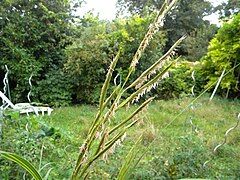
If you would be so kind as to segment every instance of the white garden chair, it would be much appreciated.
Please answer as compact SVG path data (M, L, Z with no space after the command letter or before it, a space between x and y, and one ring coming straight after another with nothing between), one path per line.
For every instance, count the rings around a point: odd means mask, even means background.
M53 109L49 107L45 107L33 106L29 103L19 103L14 105L5 95L5 94L0 91L0 96L2 99L3 104L0 108L1 111L5 110L9 107L10 107L15 110L18 111L22 114L26 113L29 117L29 113L35 113L38 117L40 111L42 115L44 115L46 111L49 116L53 110Z

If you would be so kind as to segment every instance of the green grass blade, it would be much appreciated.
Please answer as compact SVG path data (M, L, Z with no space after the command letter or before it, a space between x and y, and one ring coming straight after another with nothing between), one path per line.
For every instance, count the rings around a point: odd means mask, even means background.
M3 151L0 151L1 156L2 156L16 163L21 166L26 170L32 175L34 179L39 180L43 180L43 179L39 173L33 165L29 162L23 158L15 154Z
M54 163L48 163L46 164L39 169L38 171L40 172L45 168L50 165Z
M114 127L110 130L109 134L111 134L118 129L121 129L122 125L123 126L129 121L137 114L145 107L155 98L153 97L148 99L143 103L131 114L124 120L120 123Z
M131 149L127 155L123 164L118 174L117 179L118 180L122 180L129 179L130 173L130 169L131 171L133 167L134 168L138 164L139 160L135 160L136 155L136 151L139 144L141 142L142 136L139 137L139 138ZM131 167L132 165L132 168Z
M52 170L52 168L50 168L46 174L44 178L44 180L48 180L48 178Z
M107 107L105 106L108 106L110 103L112 99L113 101L114 96L117 95L118 92L120 88L120 86L117 86L112 93L106 100L104 103L103 108L103 109Z
M104 105L105 98L107 93L107 90L109 86L112 75L113 72L118 60L120 55L120 51L119 51L115 58L113 60L109 68L109 70L107 74L106 78L101 91L100 98L100 110L101 112Z

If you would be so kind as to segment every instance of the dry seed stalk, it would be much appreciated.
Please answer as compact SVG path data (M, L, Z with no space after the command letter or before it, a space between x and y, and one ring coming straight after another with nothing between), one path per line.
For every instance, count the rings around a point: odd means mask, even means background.
M108 155L109 154L113 154L117 146L121 146L121 144L124 140L126 137L126 132L117 140L116 140L114 144L102 155L102 159L107 159Z
M139 93L141 93L144 89L149 87L159 80L163 75L163 74L169 70L169 69L179 58L176 59L176 60L172 62L161 72L148 82L145 84L140 88L133 93L125 100L117 107L117 110L121 108L122 107L123 107L137 97ZM127 89L131 87L132 87L132 86L134 83L127 88Z
M109 135L109 128L107 128L106 132L102 138L102 142L100 144L100 149L103 149L104 148ZM103 155L102 153L102 159L105 159L105 154L106 156L105 152Z
M180 44L186 37L185 35L181 37L165 54L150 67L141 74L128 88L132 88L132 87L136 86L136 89L140 88L143 83L147 81L150 77L152 75L162 66L166 64L169 60L173 58L176 52L176 50Z
M123 130L116 135L109 141L107 142L105 147L90 159L88 160L84 166L83 165L81 172L80 170L78 171L79 175L79 177L83 177L87 170L92 164L94 161L100 157L113 146L116 141L122 137L127 130L128 129L133 126L136 122L134 122L124 128L123 129ZM77 177L78 174L73 174L75 175L71 178L74 179L76 177Z
M156 72L160 70L166 63L172 59L175 54L175 51L172 51L171 54L164 59L151 70L146 76L141 79L140 79L139 83L135 86L135 89L139 89L147 80L151 78L152 75L156 74Z
M136 95L135 99L132 100L132 103L137 102L139 101L141 97L142 97L147 93L151 91L152 89L156 89L158 87L159 83L158 81L161 79L164 79L169 77L169 72L166 72L161 75L163 76L159 78L159 80L151 85L143 89L139 92L140 93Z
M149 44L149 42L153 39L153 35L160 30L158 29L163 26L163 22L166 15L171 9L173 6L177 1L178 0L174 0L171 2L168 1L170 0L165 0L164 4L163 5L156 18L154 23L150 25L149 29L144 38L140 44L138 49L135 54L132 60L130 67L130 72L134 71L142 55L146 48Z
M132 98L132 103L136 101L136 102L145 94L149 92L154 88L155 89L158 85L158 81L165 76L167 76L164 74L166 74L168 70L174 63L178 61L179 57L174 61L172 62L161 72L151 80L144 85L136 91L135 95L136 96Z
M100 109L91 127L87 138L80 151L72 177L72 179L76 179L78 177L87 177L88 173L87 171L93 162L102 156L114 151L116 145L120 144L127 130L140 121L138 119L132 122L129 121L137 114L153 100L153 97L147 100L135 111L127 118L118 123L116 126L109 130L104 128L103 131L100 143L98 143L99 147L95 154L89 153L92 149L92 143L96 140L98 133L100 129L106 126L110 128L107 122L119 109L127 104L133 100L140 92L146 88L151 88L155 86L157 81L166 73L170 66L166 67L163 72L159 74L141 87L134 93L122 103L119 105L114 104L119 101L124 92L128 90L131 86L126 88L124 88L131 74L134 70L145 49L155 33L159 30L163 23L164 18L167 13L172 7L176 2L178 0L165 0L164 4L161 9L153 24L149 28L149 30L145 36L132 60L130 67L129 73L125 81L120 89L116 88L114 92L106 99L107 90L108 90L113 71L117 63L118 59L120 55L120 50L117 55L112 62L110 66L104 83L102 89L100 96L100 100L99 105ZM148 79L154 72L155 74L154 68L158 68L164 64L155 64L148 69L145 74L143 73L140 77L141 78L147 75ZM114 99L114 103L107 112L104 116L104 112L112 99ZM134 82L136 83L131 87L134 87L138 82L139 78ZM163 59L166 57L164 55Z

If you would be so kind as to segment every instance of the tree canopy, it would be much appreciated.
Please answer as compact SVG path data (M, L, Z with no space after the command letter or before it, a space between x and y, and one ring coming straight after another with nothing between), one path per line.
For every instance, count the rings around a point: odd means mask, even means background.
M9 1L3 1L0 5L0 27L1 31L0 44L0 57L1 77L3 77L4 71L4 65L8 66L10 70L10 74L9 76L15 99L13 100L21 101L26 100L26 95L29 90L28 79L33 73L32 83L35 85L32 93L33 97L46 103L54 99L65 100L70 98L70 93L68 93L67 83L66 77L61 70L65 59L65 55L64 48L71 43L71 37L75 33L71 23L74 19L72 13L70 1L66 0L55 0L51 1L43 0L39 1L35 0L30 1L20 0L13 0ZM52 98L56 93L59 94L58 97Z
M165 48L166 52L176 40L180 37L186 33L190 35L196 34L197 31L210 25L209 21L205 20L204 21L204 17L212 13L212 6L210 2L206 0L180 0L177 4L167 16L164 23L164 29L167 33L167 40ZM119 14L125 10L132 14L139 14L144 16L144 14L153 12L160 9L164 1L165 0L142 0L138 1L132 0L117 0ZM187 49L181 48L179 54L183 55L187 55Z
M117 66L118 72L114 72L114 77L119 73L124 80L130 64L131 58L137 50L138 47L148 28L150 23L154 17L150 15L144 18L138 16L138 15L130 17L126 19L116 19L112 22L105 22L91 16L91 15L82 20L81 32L81 36L75 39L75 42L66 48L67 57L67 61L65 64L65 68L75 82L74 85L76 100L79 102L96 103L98 99L99 93L105 77L106 71L111 61L121 47L123 49L123 53L122 53ZM164 32L161 31L156 34L155 38L149 45L145 53L142 57L142 61L138 65L139 71L134 75L136 76L147 67L150 63L154 61L162 55L164 44L165 43ZM117 84L121 83L120 77Z
M227 2L223 2L215 8L215 12L216 10L219 14L221 19L228 17L230 17L234 14L237 14L240 10L240 0L228 0Z
M164 0L117 0L118 12L128 11L128 16L114 19L113 21L101 20L90 13L81 18L74 16L77 7L81 12L81 1L71 0L30 0L3 0L0 5L0 79L4 79L5 71L4 65L7 65L10 71L9 78L11 94L14 102L23 102L27 100L27 95L30 90L28 79L32 76L31 100L56 105L65 105L72 102L79 103L93 103L97 101L104 78L109 64L120 48L123 49L114 76L118 74L124 79L128 70L130 59L137 50L139 44L150 26L152 21ZM185 34L189 34L182 46L177 49L177 53L182 56L183 63L172 70L172 78L162 82L170 84L163 90L170 96L168 92L178 91L179 94L184 88L189 89L191 78L188 78L193 68L201 59L204 63L201 64L202 78L198 76L201 83L201 88L218 78L224 68L228 70L239 63L238 39L239 31L237 23L239 7L239 0L230 0L222 4L215 9L225 17L234 18L222 27L214 39L213 38L219 28L203 18L213 12L213 8L210 2L206 0L180 0L166 17L163 25L144 53L138 67L138 71L132 76L138 76L151 63L163 55L178 38ZM229 92L233 97L238 93L239 70L235 69L233 73L228 75L221 85L225 94ZM116 83L121 83L120 77ZM156 93L160 94L161 87ZM208 49L208 42L212 40ZM1 89L4 84L0 84Z
M227 74L225 78L222 81L220 86L222 90L221 93L227 96L229 95L234 97L239 95L240 66L239 68L240 58L239 60L240 54L240 25L239 27L240 21L240 13L236 14L238 15L234 15L234 17L223 25L219 30L215 37L210 41L208 52L206 56L202 58L203 64L202 68L203 76L207 77L208 83L207 85L211 84L219 78L223 70L226 69L226 73L227 72L234 68L233 70Z

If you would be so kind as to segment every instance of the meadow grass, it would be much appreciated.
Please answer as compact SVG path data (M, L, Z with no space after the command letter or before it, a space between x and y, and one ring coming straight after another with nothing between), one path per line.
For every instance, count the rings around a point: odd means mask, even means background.
M53 126L69 132L76 138L86 137L89 128L92 122L95 117L97 110L98 109L94 106L86 105L80 105L82 106L78 106L64 107L56 108L54 112L52 113L51 117L46 119L50 125L51 124Z
M129 168L130 175L130 179L170 179L193 178L224 179L237 179L240 175L239 153L240 149L240 127L238 127L227 136L227 143L221 147L213 154L213 150L216 146L224 141L224 134L230 128L236 125L240 106L239 100L228 100L216 97L209 103L209 95L205 95L193 104L192 107L181 113L191 102L195 98L191 97L184 97L167 101L159 100L153 101L141 115L143 119L128 131L125 139L115 149L113 153L109 153L106 159L99 158L89 172L89 178L96 179L116 179L125 159L127 159L127 154L141 136L143 141L139 142L133 153L134 157L133 161L138 162L139 158L142 157L135 169ZM96 114L99 109L96 106L86 105L56 108L50 116L38 117L34 116L28 117L22 116L17 119L13 117L8 117L5 122L7 126L2 130L7 138L2 145L3 150L9 148L20 155L30 152L25 156L38 167L39 155L44 146L43 154L42 166L51 162L42 174L46 174L49 169L51 169L50 177L53 179L68 179L72 173L72 168L76 159L80 144L84 142L88 134L88 131ZM111 121L111 125L115 126L138 108L137 104L131 107L127 110L124 108L119 109L119 113ZM19 171L18 176L20 178L25 171ZM202 165L209 160L205 169ZM4 168L0 166L0 170L4 173ZM34 149L35 157L31 156ZM11 141L19 142L15 145ZM28 138L28 142L26 142L26 134ZM97 141L93 146L97 147ZM13 170L16 166L12 165Z
M154 176L153 169L158 166L162 166L169 161L170 165L162 168L166 170L155 170L170 174L169 178L175 178L179 170L178 163L187 163L194 160L197 163L195 171L199 171L204 162L210 159L216 159L208 165L213 169L211 174L199 174L195 177L209 177L215 176L220 178L222 174L225 174L224 178L229 178L236 177L234 173L239 167L238 163L240 147L239 141L240 135L239 127L228 135L227 142L223 147L219 148L218 152L213 156L213 148L224 141L224 135L226 131L237 123L237 115L240 109L240 104L239 100L228 100L216 97L209 103L209 96L206 95L193 104L193 108L188 109L175 120L171 125L167 126L194 98L190 97L186 97L167 101L159 100L153 101L143 115L143 123L132 128L127 134L127 138L122 143L122 147L116 148L115 153L109 156L107 161L100 160L93 173L92 178L102 177L109 178L115 177L124 158L138 137L142 135L142 140L141 144L138 148L139 154L145 154L143 158L136 169L137 176L131 177L134 179L142 179ZM94 106L86 105L81 106L67 107L57 109L47 121L53 126L60 128L71 133L75 139L81 142L86 138L87 133L93 119L98 109ZM129 112L134 110L138 107L133 105L128 112L122 107L116 120L126 117ZM166 174L158 174L157 177L166 177ZM158 162L157 166L148 165L154 163ZM193 158L190 160L181 160L189 157ZM189 172L188 177L194 177L190 174L195 172ZM198 158L196 153L203 153ZM186 166L184 172L189 171ZM191 125L190 118L193 120Z
M228 100L219 98L215 98L211 103L208 96L204 96L197 102L193 104L193 109L189 108L168 127L166 127L168 123L178 115L193 99L192 97L187 97L180 99L176 99L167 101L161 100L156 100L149 106L148 111L143 114L144 125L139 126L132 131L141 131L146 129L148 130L153 129L153 131L171 132L177 135L184 133L184 129L186 129L189 124L189 118L192 117L193 124L204 130L205 133L212 137L217 136L220 140L227 129L228 129L237 123L237 115L240 109L240 102L237 100ZM97 110L97 106L86 105L77 106L56 108L50 118L46 119L52 126L57 127L70 132L77 137L80 135L84 136L92 122L96 114ZM129 112L122 108L120 115L116 119L125 118ZM135 107L130 108L134 109Z

